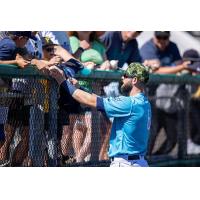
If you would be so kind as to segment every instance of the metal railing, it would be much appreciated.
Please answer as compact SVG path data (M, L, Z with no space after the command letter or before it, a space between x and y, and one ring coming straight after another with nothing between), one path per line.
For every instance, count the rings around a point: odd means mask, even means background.
M31 160L31 166L60 166L59 160L60 154L59 146L60 146L57 136L58 128L57 118L58 106L57 104L59 92L57 83L49 77L45 76L32 66L30 66L24 69L20 69L16 66L12 65L0 65L0 78L7 79L27 79L30 81L29 86L31 89L28 94L20 93L19 95L10 89L0 86L0 106L6 106L9 110L9 101L14 98L27 97L31 102L29 125L29 157ZM190 107L190 101L191 97L190 93L186 93L183 97L184 104L184 108L178 112L178 136L177 141L178 145L177 149L177 153L173 154L155 156L150 154L148 157L149 162L153 165L157 162L162 160L177 159L188 159L187 146L188 135L190 135L190 123L189 119ZM104 166L108 165L107 159L100 159L99 155L101 150L102 144L101 142L102 138L102 117L100 113L94 110L91 110L91 131L92 131L90 144L89 159L82 164L88 166L91 162L91 165L98 166L98 161L100 164L105 162ZM153 105L157 98L151 94L151 87L163 83L169 84L192 85L200 85L200 75L193 76L191 75L182 75L178 76L174 75L163 75L151 74L149 83L147 87L147 92ZM104 86L109 84L111 82L119 81L122 74L121 71L93 71L89 76L77 75L78 80L88 81L91 86L92 86L93 92L99 95L105 95L103 91ZM48 92L40 82L42 80L46 80L48 83ZM76 166L81 165L81 163L75 163L69 164L66 166ZM45 130L45 124L48 124L48 130ZM45 112L45 103L48 108ZM48 118L45 117L45 113L48 113ZM72 150L71 153L74 154L76 150Z

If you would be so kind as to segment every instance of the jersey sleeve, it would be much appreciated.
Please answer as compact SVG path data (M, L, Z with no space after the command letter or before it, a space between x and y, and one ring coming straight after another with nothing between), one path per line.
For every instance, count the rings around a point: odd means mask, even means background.
M143 46L142 46L140 50L140 53L142 60L143 63L145 60L158 59L158 56L157 56L155 47L152 45L151 41L146 42Z
M14 43L7 40L2 40L1 44L0 45L0 60L14 60L15 58L16 49L16 45Z
M105 112L106 113L108 117L122 117L129 116L131 113L132 106L132 102L130 97L126 97L122 96L123 97L108 98L104 98L103 101L103 105Z

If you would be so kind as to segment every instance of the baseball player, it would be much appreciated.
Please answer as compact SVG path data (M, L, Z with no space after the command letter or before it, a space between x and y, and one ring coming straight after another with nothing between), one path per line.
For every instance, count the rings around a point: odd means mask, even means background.
M139 166L144 167L148 166L148 164L144 157L146 152L151 121L151 109L150 104L147 98L144 93L145 84L148 82L149 77L149 73L148 68L143 65L139 63L131 63L127 69L122 77L122 82L121 91L123 95L116 98L103 98L94 94L90 94L74 86L70 80L66 78L62 70L61 70L55 66L50 67L50 75L55 78L62 88L63 87L65 89L66 93L70 94L73 98L79 102L91 107L95 108L101 112L105 112L108 117L113 118L113 122L111 132L110 141L110 145L108 154L111 160L111 166L116 167L124 167Z

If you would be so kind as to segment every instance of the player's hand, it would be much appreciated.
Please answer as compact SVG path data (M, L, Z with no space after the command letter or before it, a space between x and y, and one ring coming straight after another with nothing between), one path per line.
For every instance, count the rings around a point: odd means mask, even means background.
M145 60L143 64L143 65L147 66L151 68L152 72L154 72L159 69L159 68L161 64L159 60L157 59L152 59L150 60Z
M64 70L62 70L55 66L51 66L50 68L49 66L49 72L50 76L52 76L55 80L56 78L56 82L57 81L59 85L64 81L66 80L65 75L63 71Z
M78 84L78 80L77 80L74 78L70 78L69 80L73 85L77 86Z
M185 61L182 63L183 69L189 69L188 66L190 63L191 65L191 61Z

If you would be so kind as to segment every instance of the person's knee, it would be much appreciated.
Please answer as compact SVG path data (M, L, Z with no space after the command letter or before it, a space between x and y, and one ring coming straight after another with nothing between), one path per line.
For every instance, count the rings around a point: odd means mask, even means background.
M77 120L74 125L74 129L78 131L82 131L81 132L85 131L87 127L86 126L85 122L82 120Z

